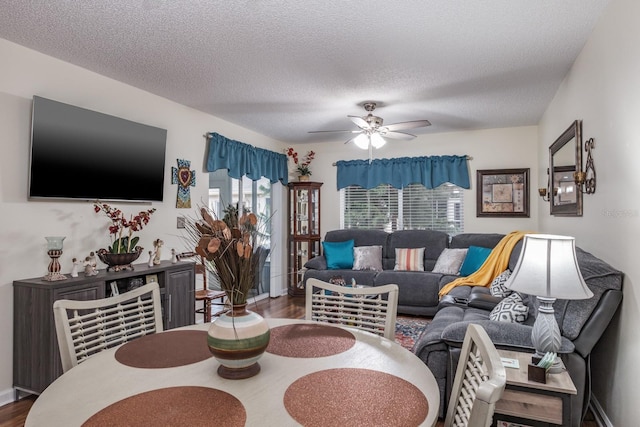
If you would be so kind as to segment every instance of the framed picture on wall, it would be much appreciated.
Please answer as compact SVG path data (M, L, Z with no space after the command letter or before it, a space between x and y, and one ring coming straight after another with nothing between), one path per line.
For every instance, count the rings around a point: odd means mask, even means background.
M529 168L522 169L504 169L482 170L477 170L477 217L530 217L529 204Z

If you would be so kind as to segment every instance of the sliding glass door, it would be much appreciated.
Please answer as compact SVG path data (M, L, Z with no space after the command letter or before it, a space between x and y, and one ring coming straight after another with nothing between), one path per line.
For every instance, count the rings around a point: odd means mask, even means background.
M258 249L253 249L259 252L259 262L254 287L248 297L266 297L270 294L271 242L271 220L273 211L270 180L263 178L257 181L253 181L245 177L240 180L228 177L225 169L210 173L208 205L218 218L223 218L229 207L251 211L259 217L259 224L263 224L260 230L258 241Z

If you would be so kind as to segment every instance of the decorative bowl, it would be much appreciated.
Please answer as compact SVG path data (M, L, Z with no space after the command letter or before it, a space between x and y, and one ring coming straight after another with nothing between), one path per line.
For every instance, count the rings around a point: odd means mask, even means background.
M118 271L129 269L134 270L132 263L139 258L144 248L136 245L134 252L126 253L110 253L107 249L98 249L97 254L100 260L108 266L107 271L111 270Z

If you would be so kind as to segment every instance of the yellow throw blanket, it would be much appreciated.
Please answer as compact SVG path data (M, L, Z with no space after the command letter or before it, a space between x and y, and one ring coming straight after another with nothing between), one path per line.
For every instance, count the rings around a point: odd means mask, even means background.
M512 250L515 246L524 236L531 232L514 231L503 237L491 252L489 256L478 270L472 274L466 277L461 277L445 285L439 292L439 298L445 295L453 288L459 286L482 286L486 287L490 285L494 278L507 269Z

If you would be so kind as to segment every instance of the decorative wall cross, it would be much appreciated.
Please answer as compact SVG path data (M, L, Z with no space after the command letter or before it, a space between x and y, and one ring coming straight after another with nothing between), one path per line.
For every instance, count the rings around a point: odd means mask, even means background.
M187 160L177 159L178 168L172 167L172 184L177 184L178 188L176 204L176 208L191 208L190 187L195 187L196 181L195 170L190 170L190 161Z

